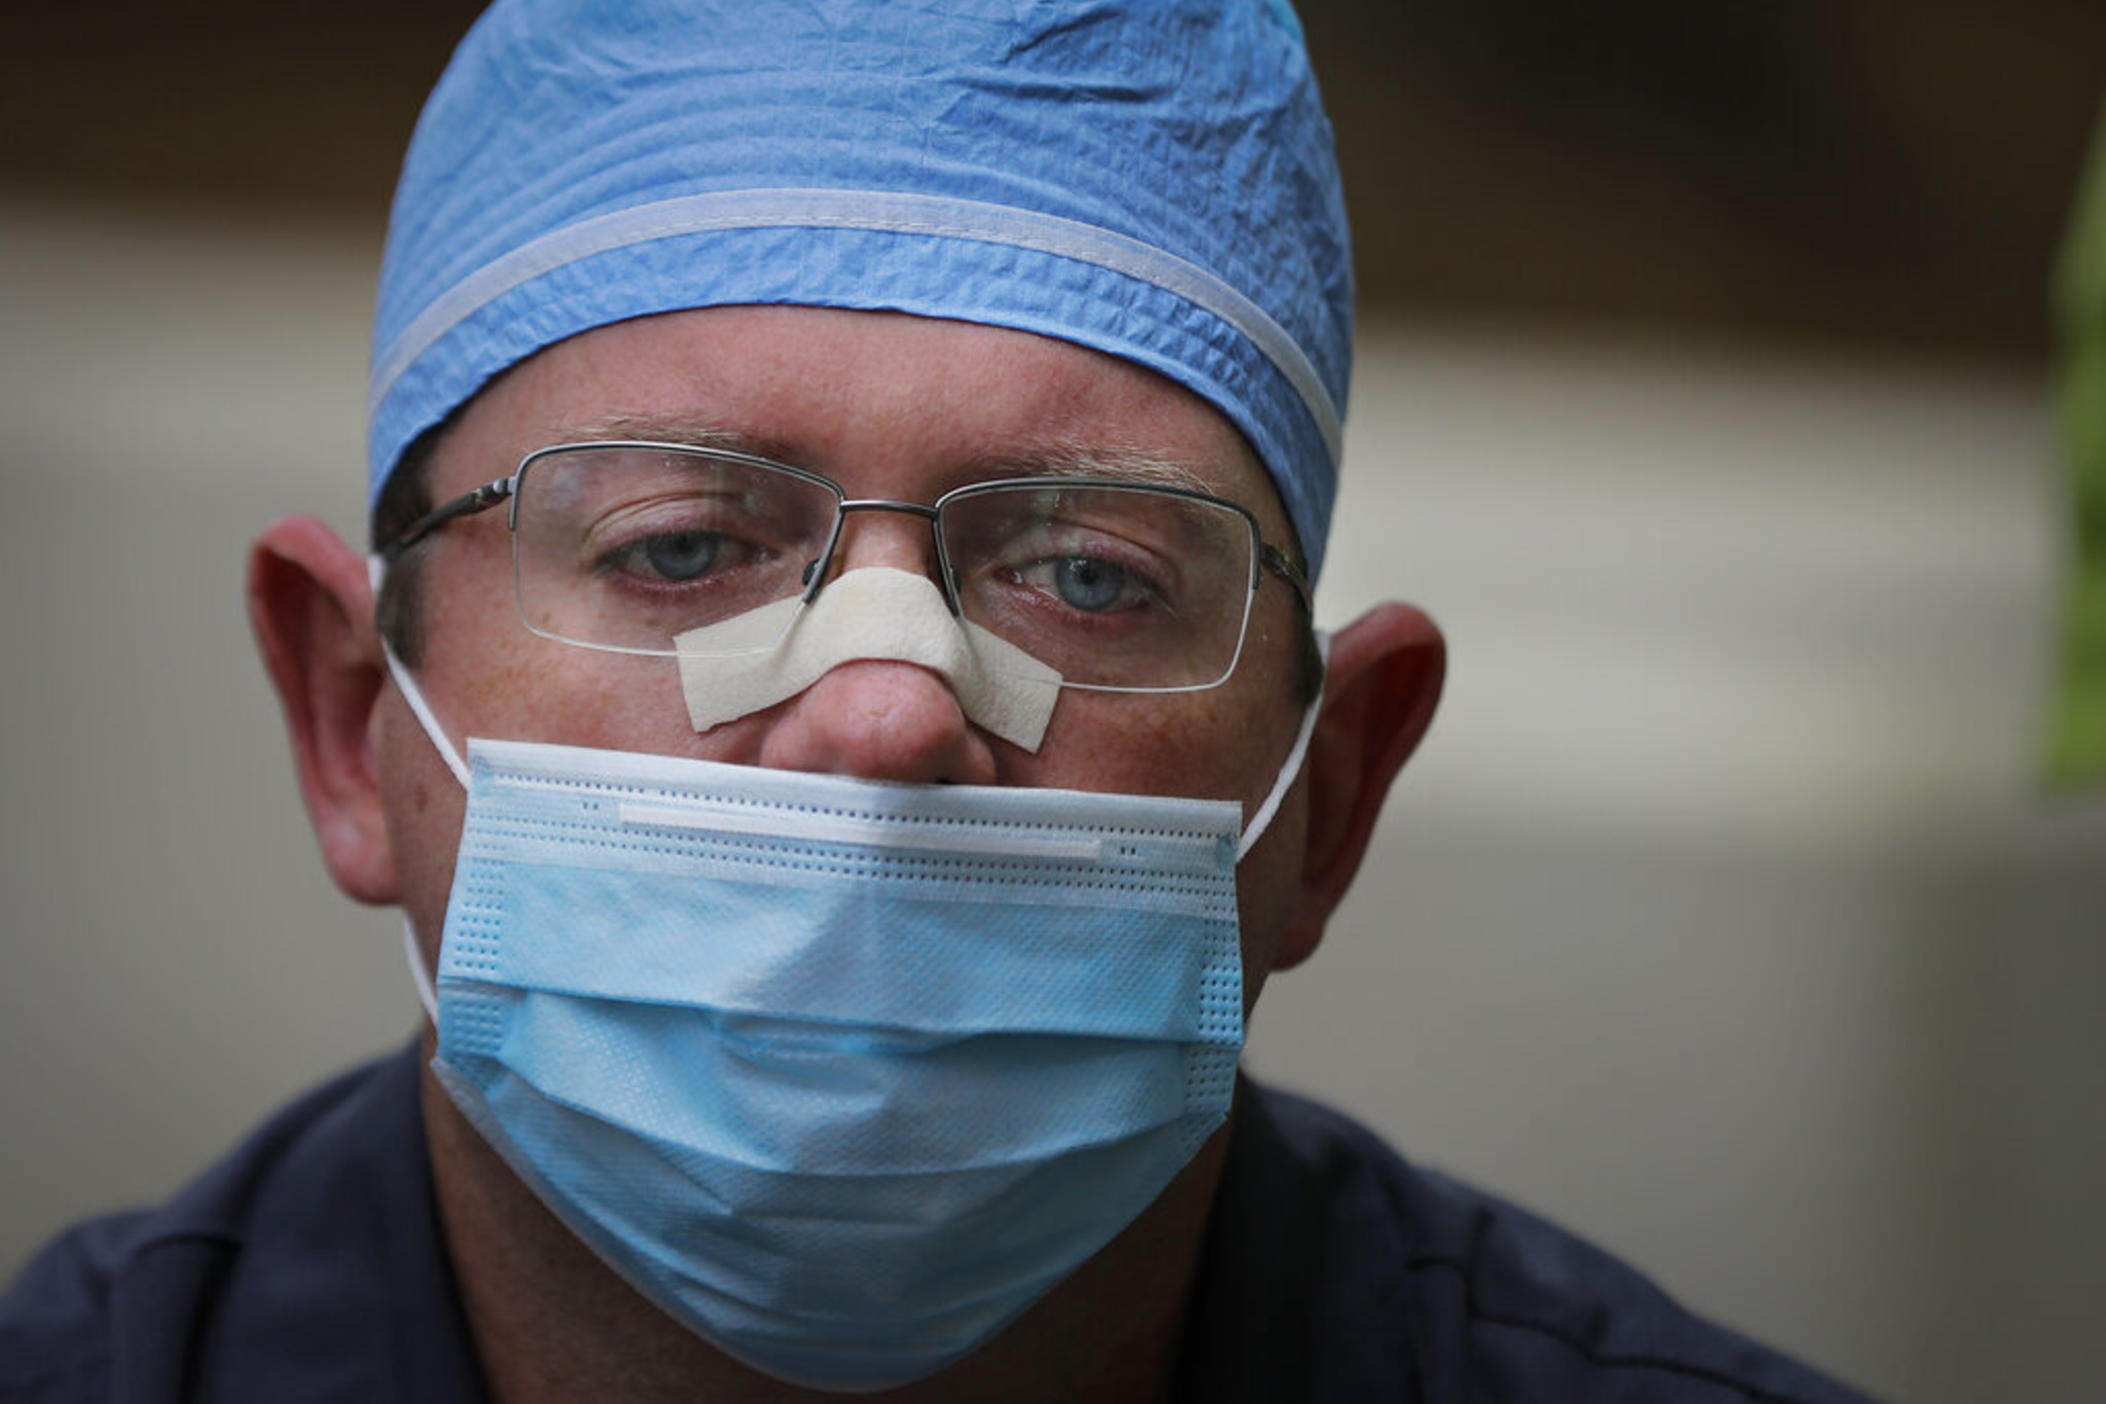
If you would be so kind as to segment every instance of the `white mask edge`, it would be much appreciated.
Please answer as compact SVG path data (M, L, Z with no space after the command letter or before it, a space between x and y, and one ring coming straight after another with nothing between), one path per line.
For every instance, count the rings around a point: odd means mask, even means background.
M1323 702L1323 684L1328 671L1330 637L1326 631L1317 628L1313 633L1317 652L1322 665L1315 696L1305 707L1295 740L1268 795L1245 828L1239 843L1236 856L1239 863L1249 854L1269 826L1304 765L1307 751Z

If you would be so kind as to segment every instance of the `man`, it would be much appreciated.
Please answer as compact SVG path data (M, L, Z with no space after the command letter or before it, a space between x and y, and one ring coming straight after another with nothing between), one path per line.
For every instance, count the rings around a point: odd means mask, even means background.
M404 908L410 966L433 1016L414 1049L310 1093L164 1210L87 1225L33 1263L0 1312L7 1399L788 1399L848 1390L926 1399L1844 1399L1836 1387L1683 1314L1626 1269L1512 1209L1404 1164L1335 1114L1237 1082L1242 1026L1268 975L1307 958L1356 869L1385 791L1431 720L1444 652L1423 614L1387 605L1320 641L1308 609L1330 509L1350 348L1350 265L1330 139L1284 3L630 6L505 0L467 38L425 112L399 187L379 300L371 413L372 556L303 518L267 530L251 557L250 608L328 868L350 897Z

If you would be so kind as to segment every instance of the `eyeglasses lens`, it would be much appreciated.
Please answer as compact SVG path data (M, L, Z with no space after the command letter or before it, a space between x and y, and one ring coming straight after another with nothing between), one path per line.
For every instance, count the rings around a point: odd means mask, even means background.
M1159 689L1208 686L1222 679L1234 663L1249 598L1253 541L1248 519L1217 502L1143 488L1093 487L998 487L962 494L944 503L940 525L964 616L1081 685Z
M823 482L717 455L676 450L615 448L552 453L527 464L518 490L515 523L515 567L519 605L529 627L544 635L592 646L671 653L675 636L800 594L806 568L822 556L837 513L838 496Z
M841 499L829 483L780 468L701 450L615 447L565 450L537 457L523 468L515 499L515 568L519 608L534 632L589 647L670 654L675 636L800 595L835 529ZM1221 503L1143 487L993 485L953 495L942 504L937 528L963 616L1060 672L1072 685L1146 689L1205 687L1221 680L1234 664L1248 605L1255 543L1249 519Z

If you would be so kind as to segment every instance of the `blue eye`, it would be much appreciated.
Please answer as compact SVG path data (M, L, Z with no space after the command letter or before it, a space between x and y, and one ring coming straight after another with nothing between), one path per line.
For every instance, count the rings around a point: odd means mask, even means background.
M1100 558L1084 556L1065 556L1053 561L1054 585L1064 603L1076 609L1088 612L1099 612L1117 604L1127 590L1127 573L1123 568Z
M666 580L683 581L694 579L709 570L715 564L723 539L718 533L694 530L652 536L636 544L633 549L653 574Z

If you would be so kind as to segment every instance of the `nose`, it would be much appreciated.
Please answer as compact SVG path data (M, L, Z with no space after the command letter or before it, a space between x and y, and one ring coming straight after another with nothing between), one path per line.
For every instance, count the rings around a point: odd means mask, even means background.
M883 781L979 784L995 784L997 771L992 741L970 723L945 678L914 664L885 660L854 660L835 667L787 704L763 742L760 760L764 765ZM851 569L882 566L934 575L936 568L932 522L918 513L877 510L847 515L828 572L831 579Z
M948 684L941 676L913 664L859 659L837 666L788 703L763 742L760 760L763 765L874 780L931 783L993 784L998 777L992 741L969 723Z

